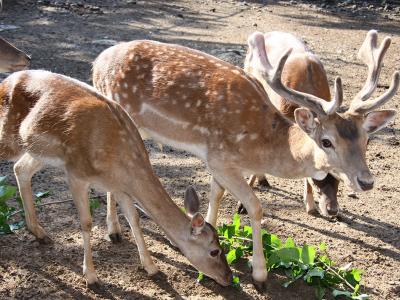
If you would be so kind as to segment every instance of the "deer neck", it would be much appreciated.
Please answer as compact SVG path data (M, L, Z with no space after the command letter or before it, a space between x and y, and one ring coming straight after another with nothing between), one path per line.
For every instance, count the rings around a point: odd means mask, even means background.
M145 212L161 227L171 241L175 243L180 249L183 249L187 239L190 226L190 221L186 214L174 203L155 177L151 185L147 179L135 186L132 186L132 183L126 186L127 194L131 195L131 198L135 198Z
M288 129L288 134L287 139L289 152L286 161L291 165L292 172L296 173L302 177L311 177L317 179L326 176L327 170L327 165L323 151L318 146L313 139L306 134L297 124L292 124Z

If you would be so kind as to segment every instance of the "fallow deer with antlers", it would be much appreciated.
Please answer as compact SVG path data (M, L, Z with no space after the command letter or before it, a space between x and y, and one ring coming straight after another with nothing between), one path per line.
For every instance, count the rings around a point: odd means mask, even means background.
M201 214L197 212L199 205L197 196L193 189L187 190L185 200L187 211L191 214L190 218L171 200L153 171L143 141L128 114L116 103L97 93L92 87L68 77L44 71L21 71L11 75L0 84L0 159L17 160L14 166L14 170L23 202L28 229L41 241L50 241L46 233L37 221L32 193L31 177L47 163L65 170L72 195L79 214L83 237L84 253L83 269L89 286L97 286L98 281L92 259L90 240L92 221L89 210L88 187L92 184L111 192L116 201L121 205L136 240L142 265L150 275L156 273L157 269L146 246L139 224L139 217L133 202L138 203L155 222L165 231L167 235L196 268L213 278L222 285L230 285L232 273L220 246L216 230L205 222Z
M302 107L295 110L295 123L291 122L278 111L270 101L262 85L252 76L247 74L241 69L207 54L181 46L144 40L122 43L105 50L95 60L93 70L93 83L100 92L113 98L125 108L141 131L159 142L190 152L204 161L212 175L210 200L207 221L215 226L219 204L225 189L242 202L250 217L253 233L253 279L257 287L261 288L267 277L267 273L261 237L261 219L263 214L261 203L245 180L244 175L265 173L285 178L324 178L329 171L357 191L368 190L373 187L374 180L367 166L365 156L368 134L380 129L395 116L395 110L372 111L393 97L399 87L399 73L395 73L389 90L381 97L371 100L362 97L353 102L349 110L343 114L335 112L342 102L342 86L339 77L335 83L335 93L332 101L328 102L316 96L296 91L286 87L281 80L282 71L291 49L281 57L276 67L272 68L265 51L264 36L260 33L253 33L248 41L254 68L280 96Z
M293 49L285 64L282 74L282 82L288 87L301 92L312 94L328 101L331 100L328 81L326 73L322 64L318 57L308 49L304 42L292 34L284 32L269 32L264 35L266 52L270 63L274 66L278 63L280 58L289 48ZM339 207L337 200L338 180L328 173L326 178L319 180L312 178L305 179L304 198L307 213L312 213L317 210L313 196L313 189L318 192L320 197L319 202L319 211L325 216L333 216L337 215ZM379 48L377 46L377 32L374 30L370 30L367 35L363 45L357 56L367 64L369 73L366 84L356 97L361 97L371 88L371 93L375 90L379 73L382 66L382 60L391 42L390 38L386 37ZM294 111L299 106L290 101L286 100L274 91L268 84L266 78L260 77L258 71L252 68L254 59L249 52L245 59L244 70L253 75L261 82L267 93L271 101L282 114L294 122ZM263 174L257 177L261 185L269 185L267 180ZM256 175L251 175L249 182L250 186L254 184ZM243 205L239 205L239 212L243 211Z

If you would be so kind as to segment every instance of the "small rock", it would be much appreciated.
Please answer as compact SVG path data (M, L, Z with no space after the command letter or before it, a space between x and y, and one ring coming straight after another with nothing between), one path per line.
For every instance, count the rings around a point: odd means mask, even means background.
M358 199L359 198L356 193L352 192L350 192L350 194L349 192L347 196L354 199Z
M253 23L252 25L253 27L257 27L258 26L257 23Z
M177 17L182 18L184 18L183 14L179 13L178 15L177 13Z

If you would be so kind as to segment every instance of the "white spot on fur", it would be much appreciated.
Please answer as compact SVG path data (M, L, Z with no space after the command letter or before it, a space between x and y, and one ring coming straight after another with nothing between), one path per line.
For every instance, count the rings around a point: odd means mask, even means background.
M236 136L236 140L234 141L239 142L245 138L246 134L242 133L241 133L237 135Z
M254 140L258 138L258 134L257 133L253 133L251 134L250 135L250 140Z
M137 85L133 85L132 88L133 93L136 93L138 88Z
M202 103L201 100L197 100L196 105L196 107L199 107L201 104Z
M193 126L193 130L196 130L205 135L210 135L210 131L206 128L198 125L194 125L196 126Z
M120 95L118 93L114 93L113 99L117 102L120 102Z
M191 104L190 102L186 102L185 105L186 108L190 108Z
M123 86L126 90L128 87L128 83L127 82L123 82Z
M242 74L241 73L240 71L236 70L232 70L232 72L238 75Z

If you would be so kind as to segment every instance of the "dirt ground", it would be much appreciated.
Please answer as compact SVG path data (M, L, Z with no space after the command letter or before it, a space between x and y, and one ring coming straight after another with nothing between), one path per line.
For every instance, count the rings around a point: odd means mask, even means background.
M393 42L386 56L378 92L382 92L388 85L393 71L400 68L400 29L399 16L395 11L375 10L334 9L296 1L286 2L274 1L132 1L124 0L56 1L4 0L4 9L0 14L0 34L32 55L32 69L46 69L90 82L91 63L102 50L117 42L146 38L182 44L199 49L241 66L246 52L245 42L249 34L256 30L265 32L275 30L292 32L306 40L310 48L321 57L331 83L334 77L340 75L343 79L346 104L364 84L366 69L355 57L368 29L379 29L381 40L384 35L392 36ZM152 221L144 218L142 222L147 243L161 272L151 279L141 268L138 253L126 222L122 220L124 241L116 245L104 240L106 208L104 202L95 212L92 242L96 269L104 287L104 293L96 294L86 288L81 266L83 257L77 212L71 203L43 207L39 212L40 221L55 243L49 246L40 246L24 228L12 235L0 236L0 299L39 299L168 299L172 298L211 299L314 299L314 290L301 282L283 289L284 276L270 273L266 291L260 295L252 285L250 271L246 265L237 267L236 273L240 276L242 289L224 288L207 279L201 284L196 284L196 272L182 255L171 247L163 234ZM273 189L254 188L264 207L264 228L284 238L291 236L299 243L317 244L321 241L325 241L334 260L341 264L353 262L353 266L365 270L363 282L373 299L400 299L400 201L399 170L400 128L397 120L371 138L368 153L369 166L376 177L376 186L372 191L349 198L349 190L341 185L339 196L341 211L340 222L307 215L302 204L302 181L270 178ZM190 184L195 186L202 198L202 212L206 211L210 177L203 164L197 158L167 147L162 152L153 144L147 143L153 165L167 191L178 205L182 205L184 189ZM62 172L49 168L37 174L33 179L34 191L50 191L51 195L43 202L70 199ZM226 194L220 212L220 222L229 221L236 208L236 201ZM1 162L1 175L9 175L11 182L15 183L11 163ZM399 108L400 94L386 106ZM4 25L14 25L13 29L4 30Z

